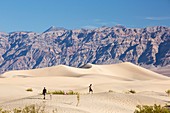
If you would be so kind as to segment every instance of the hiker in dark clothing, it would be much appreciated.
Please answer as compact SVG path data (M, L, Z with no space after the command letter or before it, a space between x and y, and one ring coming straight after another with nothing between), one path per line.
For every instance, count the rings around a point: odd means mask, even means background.
M43 92L44 98L45 100L45 96L47 92L46 88L44 86Z
M93 94L93 91L91 87L92 87L92 84L90 84L89 89L89 93L92 92Z

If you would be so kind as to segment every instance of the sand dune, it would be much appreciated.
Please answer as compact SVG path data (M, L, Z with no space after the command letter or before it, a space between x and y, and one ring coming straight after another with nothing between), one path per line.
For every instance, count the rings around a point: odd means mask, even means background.
M170 65L163 67L162 67L153 68L149 69L157 73L162 74L166 76L169 76L170 78Z
M170 99L165 92L166 90L170 89L170 81L169 77L164 76L135 65L131 63L126 62L124 63L109 65L100 65L88 64L80 68L76 68L62 65L58 66L51 67L39 69L28 70L10 71L5 73L1 75L0 82L0 88L1 92L0 97L0 107L7 109L12 109L18 107L23 107L30 104L41 104L45 105L49 113L56 108L59 113L132 113L135 109L136 105L141 104L153 105L154 103L164 105L169 103ZM80 93L80 101L78 106L76 106L77 102L77 99L75 95L53 95L53 99L50 101L48 94L46 100L43 100L41 95L38 94L41 93L44 86L49 90L62 90L66 92L70 90L76 91ZM88 88L89 84L93 84L94 94L88 94ZM128 91L132 89L135 90L137 94L129 94ZM29 88L33 88L33 92L24 91ZM112 91L110 94L109 90Z
M84 66L81 68L77 68L61 65L52 67L37 69L29 70L11 71L7 72L0 76L5 77L37 77L48 76L48 77L52 76L56 76L61 77L61 76L68 77L78 77L92 75L104 75L116 77L124 79L133 79L140 80L159 79L166 79L168 78L161 75L138 66L128 62L123 63L108 65L100 65L88 64Z

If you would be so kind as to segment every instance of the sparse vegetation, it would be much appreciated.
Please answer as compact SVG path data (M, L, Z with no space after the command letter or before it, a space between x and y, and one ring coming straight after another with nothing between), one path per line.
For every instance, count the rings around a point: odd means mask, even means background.
M57 90L53 91L48 91L47 94L60 95L66 95L64 94L69 95L78 95L80 93L76 92L73 92L75 91L71 90L65 93L64 91L60 90L57 91Z
M1 107L0 109L0 113L13 113L9 111L7 110L3 110Z
M26 106L23 108L16 108L12 110L3 110L1 107L0 109L0 113L45 113L45 106L41 106L33 104L33 105Z
M76 92L75 92L72 90L69 91L65 94L70 95L78 95L80 93Z
M53 91L48 91L47 94L60 95L64 95L66 93L64 91L60 90L57 91L57 90Z
M166 90L168 91L164 91L168 94L169 97L170 95L170 90Z
M136 91L131 89L130 91L129 89L129 93L135 94L136 92Z
M136 113L170 113L170 110L168 108L164 107L163 107L160 105L158 105L154 104L153 106L143 105L144 106L139 105L135 106L138 108L133 112Z
M26 91L31 92L34 90L32 88L28 88L27 90L26 88Z
M109 90L108 92L115 92L113 90Z

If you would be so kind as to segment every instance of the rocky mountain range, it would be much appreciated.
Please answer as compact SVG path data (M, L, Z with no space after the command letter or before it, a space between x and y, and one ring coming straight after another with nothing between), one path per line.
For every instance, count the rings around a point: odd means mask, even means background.
M136 64L140 65L144 65L165 66L170 64L170 28L168 27L159 26L142 28L128 28L121 26L115 26L113 27L102 27L94 29L85 29L69 30L62 28L51 27L42 33L30 32L16 32L6 33L0 32L0 72L1 74L9 70L18 70L39 68L52 66L62 64L76 67L80 67L85 64L89 63L98 64L108 64L127 61Z

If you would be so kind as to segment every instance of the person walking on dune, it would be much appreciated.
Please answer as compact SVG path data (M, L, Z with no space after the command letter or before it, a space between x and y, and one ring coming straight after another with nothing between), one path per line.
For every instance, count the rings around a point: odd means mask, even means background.
M92 84L90 84L89 89L89 93L92 93L93 95Z
M47 92L46 88L44 86L43 92L44 98L45 100L45 96Z

